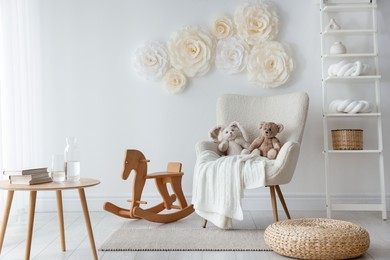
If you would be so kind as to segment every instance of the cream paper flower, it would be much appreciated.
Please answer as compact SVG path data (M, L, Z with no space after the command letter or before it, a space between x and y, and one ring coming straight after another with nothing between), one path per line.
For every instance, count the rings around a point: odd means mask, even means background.
M216 52L216 67L223 72L229 74L234 74L242 72L246 67L247 62L250 49L248 45L244 40L238 39L234 37L219 40L217 45Z
M187 80L185 75L179 70L173 68L169 70L168 70L163 79L164 86L167 91L172 94L177 94L183 91L187 83Z
M268 3L263 2L258 4L246 4L240 7L236 12L234 18L238 33L239 36L246 41L249 45L254 45L258 43L266 41L270 41L274 39L278 33L278 29L279 19L275 9Z
M208 72L214 60L214 47L215 45L213 37L206 31L195 26L185 27L179 31L173 34L168 43L168 48L172 66L177 69L183 71L185 75L189 77L198 76L202 76Z
M220 17L222 18L217 18L214 23L213 32L217 39L221 39L233 36L234 32L234 25L232 21L229 17Z
M149 80L156 80L161 78L170 67L168 52L166 48L163 43L155 41L146 43L144 46L138 48L135 53L134 67L138 75L142 78Z
M288 80L291 73L293 69L293 63L292 59L289 55L286 47L280 43L275 41L271 41L269 42L264 42L255 46L254 46L249 57L247 68L249 73L249 81L253 82L263 87L277 87L283 84Z

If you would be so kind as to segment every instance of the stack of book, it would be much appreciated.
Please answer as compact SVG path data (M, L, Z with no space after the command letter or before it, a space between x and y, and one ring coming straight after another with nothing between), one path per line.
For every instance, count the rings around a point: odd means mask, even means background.
M52 182L52 180L49 175L48 170L47 168L36 168L32 169L28 169L16 171L3 171L3 174L9 177L10 184L21 184L28 185L39 184L43 183Z

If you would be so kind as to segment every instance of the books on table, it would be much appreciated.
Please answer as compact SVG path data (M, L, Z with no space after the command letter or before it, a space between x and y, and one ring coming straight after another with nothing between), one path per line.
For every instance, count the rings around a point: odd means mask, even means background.
M14 171L3 171L3 174L8 176L10 184L21 184L28 185L44 183L51 182L52 180L49 175L48 170L47 168L35 168L33 169L29 169Z
M44 168L36 168L20 170L13 170L7 171L9 170L4 170L3 173L5 175L11 176L18 175L29 175L33 174L42 173L48 172L48 168L46 167Z
M52 182L52 181L51 177L47 176L48 177L42 177L29 180L12 180L10 177L10 183L13 184L20 184L29 185L45 183Z

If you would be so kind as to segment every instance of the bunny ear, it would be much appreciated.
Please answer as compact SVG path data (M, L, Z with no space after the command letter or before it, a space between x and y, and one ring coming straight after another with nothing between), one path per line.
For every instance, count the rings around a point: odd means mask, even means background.
M234 122L237 128L241 131L242 135L246 142L247 141L248 143L248 136L245 130L238 122Z
M284 128L283 124L279 124L277 125L279 130L278 133L282 132Z
M222 126L216 126L210 130L209 133L209 137L215 142L219 141L218 140L218 137L220 132L222 128Z
M237 127L238 128L239 127L239 123L235 121L232 122L227 126L232 127Z

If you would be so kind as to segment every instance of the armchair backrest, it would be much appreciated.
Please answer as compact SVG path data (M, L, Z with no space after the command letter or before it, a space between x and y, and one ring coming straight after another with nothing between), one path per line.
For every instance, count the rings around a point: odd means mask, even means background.
M218 125L227 125L233 121L237 121L243 126L247 133L250 143L260 134L259 127L260 122L267 121L284 124L284 130L277 136L282 143L289 141L301 142L302 137L307 115L309 100L308 94L302 92L294 92L296 93L272 96L248 96L233 94L226 94L218 98L217 107L217 113L216 117Z

